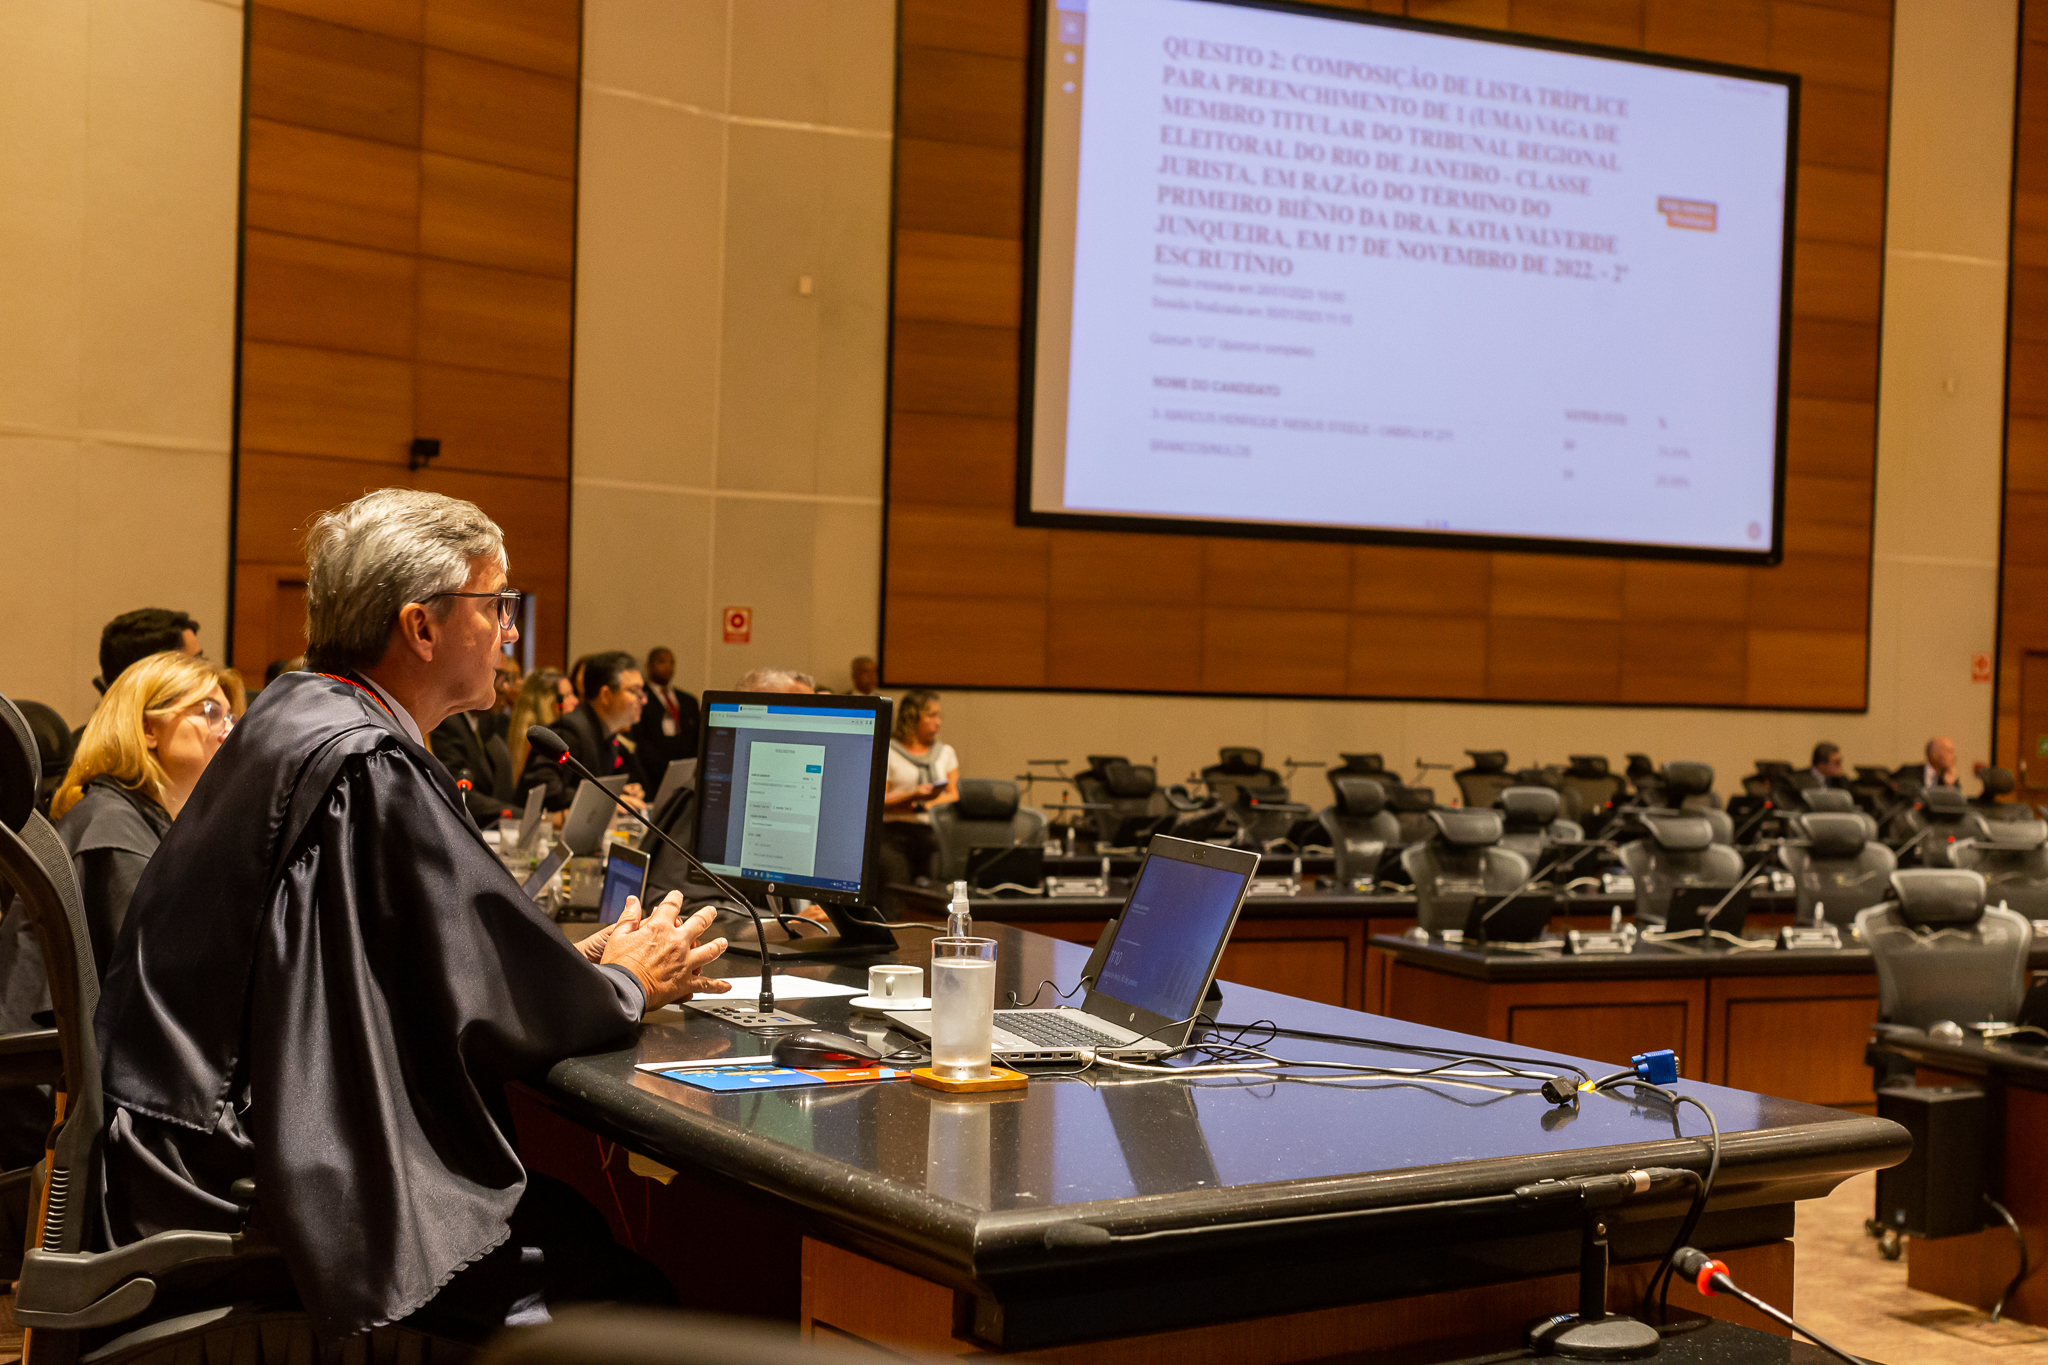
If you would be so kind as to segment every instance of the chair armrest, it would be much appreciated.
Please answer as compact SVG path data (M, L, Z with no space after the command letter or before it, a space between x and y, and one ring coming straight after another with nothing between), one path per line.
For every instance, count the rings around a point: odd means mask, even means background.
M54 1084L62 1080L62 1052L57 1030L52 1028L0 1035L0 1086L18 1086Z
M122 1321L144 1310L155 1296L154 1276L195 1264L278 1253L273 1244L252 1242L240 1234L183 1230L160 1233L111 1251L94 1253L56 1253L37 1248L26 1251L15 1293L14 1319L24 1327L82 1331Z

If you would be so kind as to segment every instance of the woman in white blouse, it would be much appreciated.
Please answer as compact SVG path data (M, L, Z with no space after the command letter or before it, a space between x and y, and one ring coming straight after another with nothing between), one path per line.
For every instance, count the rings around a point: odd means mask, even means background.
M898 705L888 756L883 811L884 820L882 853L887 880L901 882L928 879L935 848L930 827L930 807L958 799L959 762L953 749L938 738L943 720L940 698L934 691L918 690L906 694Z

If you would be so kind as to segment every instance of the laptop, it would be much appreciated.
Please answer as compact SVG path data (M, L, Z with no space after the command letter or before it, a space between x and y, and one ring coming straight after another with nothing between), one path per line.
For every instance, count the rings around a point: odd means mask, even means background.
M998 1009L994 1015L993 1060L1007 1066L1078 1063L1095 1056L1140 1058L1184 1046L1237 919L1259 861L1258 853L1155 835L1120 914L1095 952L1097 979L1089 984L1082 1005L1043 1009ZM930 1011L890 1013L899 1028L920 1040L930 1037Z
M974 889L989 892L1043 894L1045 880L1044 847L1018 845L1009 847L981 847L968 850L967 879Z
M1550 894L1525 893L1515 896L1480 897L1475 899L1470 909L1464 931L1466 942L1534 942L1542 939L1552 919L1559 911L1558 899Z
M582 780L565 818L560 835L550 853L522 884L522 889L537 898L569 857L595 854L602 849L611 814L617 808L610 795L621 795L630 778L615 776L596 782Z

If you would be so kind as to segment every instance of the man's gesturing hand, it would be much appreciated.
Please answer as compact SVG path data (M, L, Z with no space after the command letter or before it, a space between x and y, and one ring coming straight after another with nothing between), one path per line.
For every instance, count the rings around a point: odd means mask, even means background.
M715 920L715 911L708 907L678 922L683 901L679 892L671 892L648 916L644 916L638 898L630 898L619 921L606 938L598 962L626 967L641 981L649 1011L698 993L725 993L731 989L729 982L702 976L703 970L726 950L727 941L720 937L700 947L697 942Z

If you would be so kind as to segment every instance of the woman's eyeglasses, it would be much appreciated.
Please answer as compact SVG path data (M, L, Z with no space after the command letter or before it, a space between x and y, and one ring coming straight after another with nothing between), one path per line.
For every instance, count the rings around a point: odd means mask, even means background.
M223 740L234 727L234 717L229 707L218 699L206 698L192 707L205 722L213 736Z
M425 602L441 597L476 598L481 599L496 598L498 610L498 625L500 630L510 629L518 620L524 595L523 591L507 589L493 593L484 593L452 591L432 594L420 601Z

